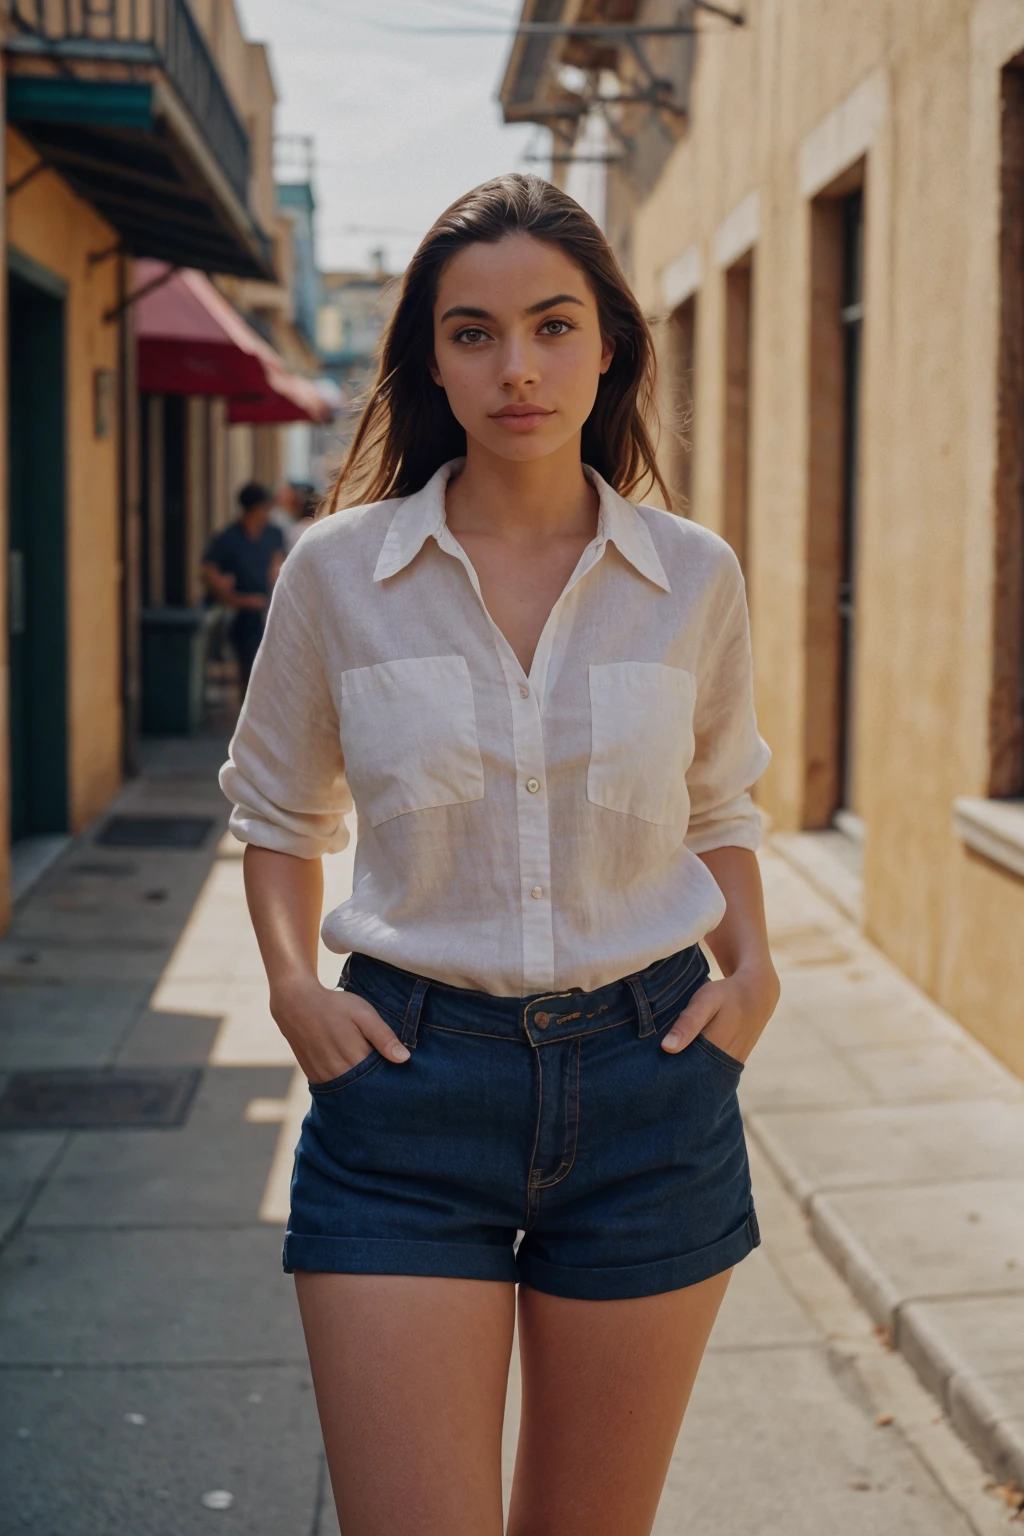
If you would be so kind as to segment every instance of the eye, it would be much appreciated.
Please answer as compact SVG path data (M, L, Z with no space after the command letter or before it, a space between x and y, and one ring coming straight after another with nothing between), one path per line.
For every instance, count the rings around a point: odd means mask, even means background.
M576 328L569 320L558 318L552 318L544 322L541 327L541 333L555 336L564 335Z
M476 344L483 339L486 339L487 333L478 327L466 327L456 332L453 339L457 342L472 345Z

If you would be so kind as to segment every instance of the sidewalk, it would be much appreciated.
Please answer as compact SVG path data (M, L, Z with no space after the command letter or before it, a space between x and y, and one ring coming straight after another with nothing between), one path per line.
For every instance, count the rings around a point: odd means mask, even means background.
M891 966L839 911L816 893L786 862L769 852L763 860L773 948L783 981L783 1002L745 1077L742 1095L749 1132L809 1218L812 1233L877 1324L881 1325L995 1476L1024 1487L1024 1085Z
M149 1114L172 1073L202 1073L197 1093L175 1126L0 1131L0 1532L50 1536L337 1536L294 1299L279 1259L292 1150L306 1099L304 1084L269 1016L259 959L245 909L238 845L224 834L227 812L213 778L225 743L214 739L162 747L109 814L209 821L200 847L157 850L77 840L24 903L0 945L0 1095L14 1072L111 1067L149 1075L133 1112ZM764 865L787 1001L743 1082L764 1243L734 1278L677 1450L656 1528L657 1536L834 1536L993 1536L1013 1530L1005 1504L983 1491L987 1476L815 1246L811 1229L838 1259L874 1315L895 1313L899 1340L932 1339L962 1301L944 1269L936 1290L932 1205L962 1209L935 1179L957 1153L966 1184L973 1213L952 1253L976 1292L1009 1292L994 1235L1009 1219L1007 1169L1020 1167L1019 1088L916 995L774 855ZM972 1388L1007 1386L1007 1377L961 1367L948 1401L959 1424ZM328 863L329 900L341 899L351 868L345 855ZM505 1480L514 1456L517 1377L512 1375ZM931 1153L913 1151L928 1115L938 1115ZM334 982L340 962L324 953L322 977ZM1004 1367L1021 1326L998 1342ZM810 1207L811 1227L783 1183Z

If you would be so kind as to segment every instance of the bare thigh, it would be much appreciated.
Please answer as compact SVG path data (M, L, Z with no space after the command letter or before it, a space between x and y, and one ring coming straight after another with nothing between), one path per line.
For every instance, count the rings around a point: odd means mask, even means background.
M348 1536L501 1536L501 1434L514 1325L514 1288L505 1283L422 1277L296 1273L296 1285L340 1526Z
M523 1381L522 1414L507 1536L649 1536L672 1453L711 1329L725 1293L731 1270L691 1287L643 1299L620 1301L579 1301L555 1297L522 1287L519 1298L519 1334Z

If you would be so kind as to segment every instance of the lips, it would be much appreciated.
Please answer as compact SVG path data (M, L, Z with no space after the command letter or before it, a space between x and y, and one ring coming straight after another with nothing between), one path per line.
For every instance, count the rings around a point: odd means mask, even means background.
M510 417L521 417L537 415L550 415L552 412L534 403L526 402L508 404L499 411L492 414L492 419L502 419Z
M508 430L515 431L527 431L539 426L555 413L533 403L523 402L507 405L497 412L492 414L490 418Z

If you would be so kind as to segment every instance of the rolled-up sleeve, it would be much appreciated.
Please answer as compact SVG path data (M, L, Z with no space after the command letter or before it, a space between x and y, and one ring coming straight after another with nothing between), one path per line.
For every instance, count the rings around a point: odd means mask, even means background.
M220 777L221 789L234 806L229 826L238 840L307 859L342 850L350 839L344 818L353 805L345 776L337 712L324 667L324 653L311 618L318 610L308 561L297 560L298 549L284 566L273 595L264 636L258 652L242 711Z
M686 776L690 800L690 819L685 841L691 852L704 853L719 847L734 846L757 850L762 822L748 792L770 762L771 752L758 733L753 699L753 674L748 617L742 573L731 551L724 561L715 603L708 617L709 649L698 679L694 721L695 755Z

